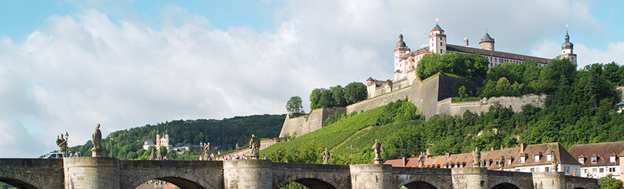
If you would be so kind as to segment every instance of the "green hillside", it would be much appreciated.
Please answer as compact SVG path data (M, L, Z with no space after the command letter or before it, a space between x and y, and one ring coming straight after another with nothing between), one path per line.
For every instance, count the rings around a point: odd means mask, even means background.
M143 150L143 142L149 138L154 139L158 128L162 134L168 129L171 144L186 143L196 145L202 142L210 142L212 146L218 147L221 152L235 149L237 143L242 147L246 146L252 133L261 138L273 138L278 136L284 121L286 115L254 115L250 116L228 118L220 120L207 119L189 120L178 120L139 127L117 131L103 139L104 156L110 156L110 136L113 135L113 156L120 159L148 159L150 151ZM178 156L174 153L164 154L169 159L197 159L196 155L200 155L200 149L192 149L183 156ZM84 156L90 156L92 145L88 140L84 145L80 145L69 148L69 151L74 152L78 151Z
M493 67L486 76L485 85L478 94L483 96L520 95L536 92L549 95L544 109L528 105L522 106L522 113L514 113L511 108L498 105L492 106L488 112L481 115L467 111L461 116L434 116L425 121L416 116L417 110L410 102L401 101L360 113L340 117L334 122L318 130L282 143L276 144L260 152L269 156L273 161L280 162L321 163L321 153L324 148L329 148L332 155L330 164L347 164L352 162L356 164L372 162L374 156L371 148L375 139L379 139L384 149L382 156L384 160L416 155L427 148L431 149L432 155L441 155L445 153L465 153L477 147L485 149L516 146L520 143L532 144L558 142L567 147L578 144L619 141L624 141L624 115L615 112L615 104L621 101L614 88L624 82L624 68L614 63L590 65L578 70L573 69L577 66L566 59L558 60L550 60L547 66L541 67L531 63L521 65L509 63ZM353 145L353 155L351 155L351 145Z

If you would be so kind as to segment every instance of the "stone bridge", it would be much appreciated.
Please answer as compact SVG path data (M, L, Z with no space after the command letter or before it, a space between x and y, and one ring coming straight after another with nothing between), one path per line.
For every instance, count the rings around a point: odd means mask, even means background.
M597 180L593 179L567 176L557 172L532 173L493 171L482 168L457 168L453 169L392 167L388 165L371 164L353 165L330 165L287 163L274 163L268 160L192 161L130 161L101 157L74 157L62 159L0 159L0 181L24 189L84 189L95 188L132 189L149 180L155 179L170 182L184 189L236 189L240 188L267 189L278 189L291 182L298 182L312 189L332 188L337 189L397 189L403 187L410 189L565 189L598 189Z

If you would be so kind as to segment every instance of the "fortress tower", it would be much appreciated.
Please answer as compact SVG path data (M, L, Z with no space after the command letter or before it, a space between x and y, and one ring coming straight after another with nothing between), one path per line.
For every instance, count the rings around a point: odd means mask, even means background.
M446 47L446 35L444 34L444 30L438 25L438 21L436 18L436 23L435 27L431 30L429 38L429 51L433 53L439 54L443 54L446 53L447 48Z
M486 30L486 33L482 39L481 40L479 44L481 49L483 49L493 51L495 50L494 46L495 42L493 38L492 39L488 32Z

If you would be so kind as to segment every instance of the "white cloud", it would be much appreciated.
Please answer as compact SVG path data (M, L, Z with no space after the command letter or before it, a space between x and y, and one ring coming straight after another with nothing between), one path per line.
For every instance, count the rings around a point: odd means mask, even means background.
M109 11L88 9L76 15L49 16L48 27L32 32L25 41L16 43L5 37L0 39L0 113L11 118L2 122L7 133L18 133L24 138L41 137L42 141L34 140L46 149L31 149L27 154L42 154L55 149L54 141L55 133L69 131L71 146L86 143L97 123L101 123L104 135L116 130L177 119L220 118L240 115L285 113L285 102L292 96L302 96L305 106L309 108L308 95L313 88L343 85L353 81L362 81L369 77L386 79L392 76L392 54L399 33L404 33L407 44L414 50L419 48L418 44L426 44L428 33L438 16L451 44L460 44L463 37L468 36L474 46L483 35L486 27L497 41L497 49L519 53L528 53L548 57L557 56L562 41L548 41L552 35L563 41L563 28L567 22L576 22L579 28L600 27L589 14L584 3L563 1L531 1L513 2L491 1L350 1L289 1L282 10L276 10L276 17L284 21L276 24L273 30L258 33L251 27L232 27L225 30L211 28L210 19L188 13L185 9L174 5L166 6L162 14L164 22L158 28L136 21L131 10L126 10L129 19L111 20ZM622 43L615 43L610 51L590 53L607 56L622 48ZM583 60L583 46L578 44L579 59ZM0 145L21 142L14 138ZM0 156L14 156L2 151ZM585 34L598 31L580 31Z

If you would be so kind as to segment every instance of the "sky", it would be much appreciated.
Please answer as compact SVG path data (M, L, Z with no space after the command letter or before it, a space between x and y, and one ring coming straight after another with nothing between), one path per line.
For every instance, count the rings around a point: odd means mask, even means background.
M2 0L0 4L0 150L0 158L35 158L57 149L55 137L68 131L70 146L85 144L99 122L104 137L114 131L174 120L217 119L259 114L285 114L285 104L291 96L301 96L305 110L309 111L309 94L313 89L364 81L369 77L381 80L393 78L393 53L399 34L403 34L408 47L415 50L426 45L429 33L439 18L439 24L445 31L448 43L461 45L466 36L475 48L486 31L496 40L496 51L501 51L550 58L559 55L567 27L578 61L578 68L594 63L624 63L624 0L537 0L515 1L483 0L466 1L384 0L325 0L309 1L251 0L213 1L199 0L177 1L153 0L42 0L38 1Z

